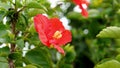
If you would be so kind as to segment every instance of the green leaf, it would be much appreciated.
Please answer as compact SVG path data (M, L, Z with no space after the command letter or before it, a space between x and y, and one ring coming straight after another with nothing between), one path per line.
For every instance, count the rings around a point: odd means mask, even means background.
M10 51L9 47L7 45L6 47L0 48L0 56L5 57L7 57L9 55Z
M47 10L44 6L39 3L35 1L32 1L28 3L27 6L29 8L35 8L44 9L46 12Z
M32 23L29 28L28 31L33 34L34 33L36 33L35 26L34 28L34 23Z
M5 2L6 4L7 0L1 0L1 2Z
M120 55L120 48L117 48L116 50Z
M9 56L9 58L14 60L19 59L23 58L22 57L22 54L19 52L15 52L10 54L9 54L8 58Z
M0 10L0 22L3 21L4 16L6 12L4 10Z
M23 67L26 68L38 68L36 66L30 65L25 66L27 67Z
M97 37L106 38L120 38L120 34L119 36L120 32L120 27L110 26L112 27L108 27L104 29L101 31L100 32L97 36Z
M7 60L3 57L0 57L0 68L8 68L8 64Z
M52 68L52 60L51 60L49 52L44 48L39 48L41 47L33 49L29 51L28 51L25 57L27 58L25 59L28 59L31 63L32 64L36 64L42 66L44 68Z
M10 4L5 4L7 3L0 2L0 8L6 9L6 10L10 8Z
M116 56L116 60L120 62L120 54Z
M95 68L120 68L120 62L119 62L115 60L111 60L106 62L105 62L101 64L96 65Z
M66 63L71 63L75 60L76 54L76 53L73 46L69 46L71 45L69 44L65 46L64 49L66 53L65 57L64 58Z
M2 36L4 37L0 37L0 43L8 43L13 42L9 39L11 38L7 35Z
M89 12L89 17L94 18L98 17L100 14L101 13L97 10L95 9L91 9L87 12Z
M0 43L6 43L10 42L10 38L7 30L8 29L4 24L0 22Z
M73 68L72 64L68 64L65 63L61 64L60 64L58 68Z
M12 40L10 40L10 37L9 34L10 36L9 31L7 31L8 28L2 23L0 23L0 43L8 43Z
M16 41L16 43L18 47L18 48L23 49L24 47L24 40L22 39L20 39Z
M22 67L24 62L23 61L22 59L17 59L14 63L16 67Z
M47 13L42 9L30 9L28 13L29 17L32 17L38 14L45 13Z
M9 32L5 31L7 30L6 26L2 23L0 21L0 37L6 36L5 35Z
M22 7L22 5L20 1L21 0L16 0L16 7L18 8Z
M29 34L29 37L28 35L27 39L29 43L35 45L39 45L40 43L40 41L37 33L33 33L35 34Z
M17 30L20 31L25 31L27 27L28 23L25 16L22 14L21 14L18 19L18 21L16 25Z
M80 13L74 12L69 12L67 16L68 18L73 19L77 19L81 18L81 17Z
M15 67L18 68L25 68L23 67Z

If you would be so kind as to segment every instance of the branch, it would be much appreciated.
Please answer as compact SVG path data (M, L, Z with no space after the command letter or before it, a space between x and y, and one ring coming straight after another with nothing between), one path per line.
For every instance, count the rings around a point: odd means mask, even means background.
M25 6L24 6L18 11L16 12L18 13L22 11L27 7Z

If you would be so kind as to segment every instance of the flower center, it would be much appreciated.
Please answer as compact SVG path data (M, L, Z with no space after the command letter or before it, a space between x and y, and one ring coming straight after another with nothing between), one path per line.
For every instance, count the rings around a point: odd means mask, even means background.
M62 35L60 31L56 31L53 36L53 38L58 39L62 37Z

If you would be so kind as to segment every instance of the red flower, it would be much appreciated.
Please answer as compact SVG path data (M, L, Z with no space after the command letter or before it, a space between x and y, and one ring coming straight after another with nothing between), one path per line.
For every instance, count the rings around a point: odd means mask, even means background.
M41 14L39 14L34 17L34 22L35 28L38 34L39 34L39 38L43 44L49 47L53 47L57 49L60 53L64 54L64 51L61 47L61 46L66 44L67 43L71 41L71 32L70 31L65 29L61 22L58 18L53 18L49 19L45 16Z
M81 12L83 16L88 17L88 13L86 9L81 5L85 4L87 7L89 3L87 0L73 0L74 3L77 4L82 11L83 12Z

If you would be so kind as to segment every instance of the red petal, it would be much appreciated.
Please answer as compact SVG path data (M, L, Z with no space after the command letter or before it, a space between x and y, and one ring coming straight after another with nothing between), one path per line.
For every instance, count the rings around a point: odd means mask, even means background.
M57 31L61 31L65 30L64 26L63 26L61 21L57 18L53 18L49 20L51 25L50 25L49 29L50 28L49 32L48 37L53 37L54 33Z
M60 46L54 45L54 49L55 47L58 51L59 52L64 55L65 54L64 51Z
M88 17L88 13L86 9L84 8L83 8L82 4L78 6L81 8L82 12L81 13L84 17Z
M71 42L72 38L71 33L69 30L66 30L62 32L62 38L61 38L55 41L59 44L57 45L61 45L60 46L67 44L65 43Z
M89 3L87 0L84 0L83 3L84 5L85 3L88 7Z
M35 16L34 19L35 24L36 28L35 26L37 33L39 29L38 30L40 24L41 25L42 25L43 30L42 28L42 30L46 31L49 27L49 19L45 16L41 14L39 14Z
M82 3L82 0L73 0L74 3L78 5Z
M47 22L48 24L48 20L47 17L46 17L41 14L39 14L34 17L34 22L35 28L39 35L39 38L44 45L48 45L47 41L48 43L48 41L47 37L45 33L46 28L48 27Z
M81 13L84 17L88 17L88 13L86 9L85 10L83 6L82 5L82 4L86 4L88 7L89 2L86 0L73 0L74 3L78 5L79 5L79 6L82 11Z
M86 9L82 9L82 12L81 12L84 17L88 17L88 13Z
M89 2L86 0L73 0L74 3L78 5L82 4L86 4L88 7Z
M53 18L51 19L50 20L50 21L52 25L51 26L53 31L60 30L64 30L65 29L61 21L57 18Z

